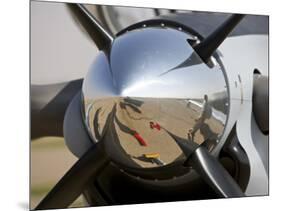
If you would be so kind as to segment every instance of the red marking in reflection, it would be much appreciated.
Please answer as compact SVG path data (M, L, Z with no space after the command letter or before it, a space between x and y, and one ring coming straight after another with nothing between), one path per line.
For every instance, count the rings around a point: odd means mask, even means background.
M158 123L150 122L150 128L152 129L156 128L158 130L162 129L161 128L161 127Z
M139 142L142 146L147 146L147 144L144 139L140 136L141 135L136 132L134 135L134 136Z

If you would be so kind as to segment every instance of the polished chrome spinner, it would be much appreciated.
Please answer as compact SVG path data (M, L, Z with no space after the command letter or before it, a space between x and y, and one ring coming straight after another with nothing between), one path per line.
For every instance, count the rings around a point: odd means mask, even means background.
M184 30L180 27L168 27L164 22L159 25L142 25L142 27L127 31L116 37L113 41L109 51L101 51L92 65L84 80L82 92L83 100L83 112L85 124L91 137L94 142L99 142L105 134L109 127L114 129L114 147L123 152L134 162L136 166L148 168L166 165L185 158L180 148L172 138L171 134L199 145L203 145L210 151L214 149L220 140L226 124L229 110L229 93L225 71L216 53L211 58L209 63L204 62L193 48L193 44L200 42L196 36Z

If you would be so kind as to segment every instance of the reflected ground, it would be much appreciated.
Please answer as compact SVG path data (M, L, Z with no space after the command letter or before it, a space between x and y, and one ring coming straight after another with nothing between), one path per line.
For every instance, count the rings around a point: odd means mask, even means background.
M176 143L167 131L177 136L196 143L205 145L211 151L217 142L218 135L222 133L224 123L213 115L209 118L206 118L200 125L200 129L196 131L192 140L188 136L188 131L196 125L198 117L202 111L202 100L165 99L143 98L110 98L97 100L92 104L85 100L86 114L86 120L95 140L100 140L102 135L106 131L105 127L106 121L110 113L114 111L114 126L110 125L109 127L114 127L117 135L116 140L125 152L138 166L145 167L154 167L171 163L179 159L185 159L182 152ZM156 159L149 159L153 154L158 162L154 162Z

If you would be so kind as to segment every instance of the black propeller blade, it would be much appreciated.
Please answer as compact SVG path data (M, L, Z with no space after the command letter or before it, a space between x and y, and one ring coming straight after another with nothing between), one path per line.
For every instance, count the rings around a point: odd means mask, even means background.
M226 197L224 198L233 197L240 197L245 196L241 189L235 181L219 162L216 158L209 153L204 146L197 145L191 141L180 138L169 132L168 132L173 139L174 139L185 155L187 159L186 163L193 167L196 171L207 184L221 197Z
M238 14L234 14L221 25L213 32L206 38L200 43L194 47L194 49L201 58L203 61L207 63L209 59L216 50L225 39L228 35L243 18L246 15Z
M83 79L80 79L61 83L44 85L30 85L31 103L30 101L31 109L31 134L31 141L41 137L48 136L54 136L63 137L63 123L65 115L66 110L69 104L77 93L81 90Z
M85 31L89 34L90 38L94 41L99 50L107 50L111 44L114 38L99 22L86 8L86 7L80 4L67 4L70 10L74 16L79 22L83 27Z
M39 204L35 209L37 210L50 209L55 209L66 208L81 194L85 187L91 179L98 175L100 171L104 168L109 161L107 157L104 152L103 147L98 143L89 149L72 167L61 179L55 186L48 194Z
M224 168L215 157L210 154L209 151L207 151L205 147L201 146L195 151L188 161L187 161L190 166L192 166L205 182L210 185L215 192L221 197L228 198L237 197L241 197L245 196L243 192L236 182Z

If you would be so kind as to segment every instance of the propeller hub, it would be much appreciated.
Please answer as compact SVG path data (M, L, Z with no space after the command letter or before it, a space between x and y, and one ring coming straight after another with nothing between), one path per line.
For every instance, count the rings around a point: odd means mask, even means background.
M129 31L115 38L109 52L100 52L84 80L83 87L83 111L85 124L93 141L98 143L110 130L112 149L116 152L116 157L123 155L131 162L124 162L143 168L151 168L171 164L177 160L185 159L184 155L171 134L199 145L203 143L209 151L215 148L223 133L226 123L229 110L229 99L227 81L223 67L218 57L214 58L214 63L212 67L203 62L194 50L190 41L197 40L195 36L178 28L171 28L164 25L154 26L145 25L144 27Z

